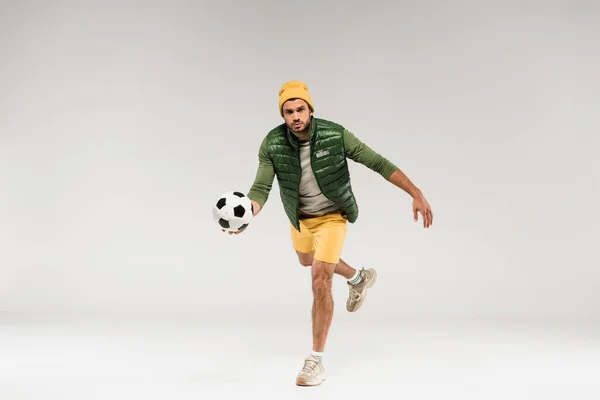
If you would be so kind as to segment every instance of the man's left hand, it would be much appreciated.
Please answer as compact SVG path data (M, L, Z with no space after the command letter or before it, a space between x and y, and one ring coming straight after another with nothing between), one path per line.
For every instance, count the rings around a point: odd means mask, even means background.
M424 228L428 228L432 225L433 221L433 216L432 212L431 207L427 201L421 194L420 196L414 198L412 205L413 208L414 220L416 223L418 220L418 213L421 213Z

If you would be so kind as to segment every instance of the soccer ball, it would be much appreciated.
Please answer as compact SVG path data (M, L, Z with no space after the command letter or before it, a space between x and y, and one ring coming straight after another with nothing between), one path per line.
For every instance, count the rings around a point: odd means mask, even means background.
M253 205L249 198L239 191L229 191L220 196L213 208L213 217L218 223L223 230L230 232L235 232L248 226L253 216Z

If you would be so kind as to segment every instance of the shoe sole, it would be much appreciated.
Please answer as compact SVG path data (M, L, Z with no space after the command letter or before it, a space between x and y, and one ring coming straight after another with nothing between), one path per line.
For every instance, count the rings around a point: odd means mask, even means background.
M367 295L369 289L373 287L377 280L377 274L376 270L372 270L374 275L372 281L368 284L366 286L367 290L365 290L364 294L361 300L356 306L353 310L347 310L350 312L355 312L359 310L366 299Z
M297 380L296 383L297 386L306 387L318 386L322 384L326 379L327 378L324 378L320 380L322 381L312 383L301 380Z

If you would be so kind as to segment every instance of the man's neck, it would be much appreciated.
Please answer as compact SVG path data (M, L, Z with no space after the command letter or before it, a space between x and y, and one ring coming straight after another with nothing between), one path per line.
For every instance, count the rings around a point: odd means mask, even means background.
M308 135L308 133L304 133L300 134L295 134L298 139L299 142L307 142L309 140Z

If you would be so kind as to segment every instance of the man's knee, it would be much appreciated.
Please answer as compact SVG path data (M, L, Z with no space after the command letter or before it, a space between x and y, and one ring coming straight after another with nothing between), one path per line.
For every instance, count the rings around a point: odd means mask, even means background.
M302 266L308 267L312 266L314 257L314 252L308 253L302 253L297 251L299 261Z
M329 263L320 261L315 259L312 265L312 289L315 296L321 296L331 291L332 287L332 279L334 272L336 264Z

